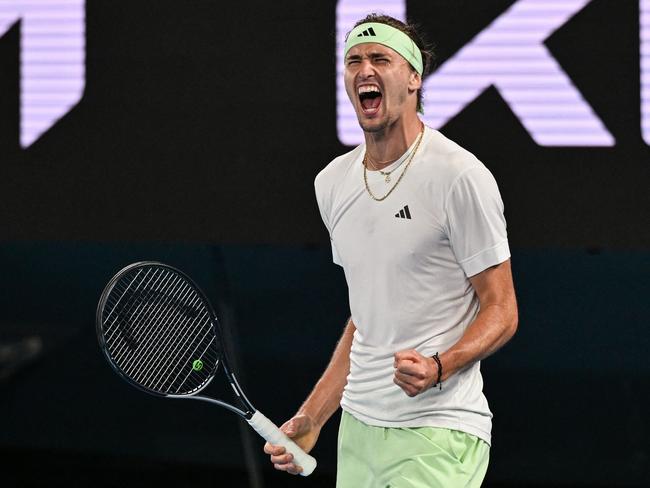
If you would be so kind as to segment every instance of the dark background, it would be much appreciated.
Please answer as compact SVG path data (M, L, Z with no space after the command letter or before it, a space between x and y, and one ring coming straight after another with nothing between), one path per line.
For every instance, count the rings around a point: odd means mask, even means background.
M347 317L347 290L341 270L331 263L327 237L313 197L313 177L329 160L348 149L337 141L335 102L335 2L113 1L87 1L87 73L85 94L79 105L27 150L18 147L19 23L0 42L0 348L36 338L43 347L37 355L0 378L0 465L7 486L334 486L336 418L327 426L314 452L321 465L311 479L292 479L273 472L261 453L261 439L247 436L232 414L198 402L182 403L149 397L119 381L100 354L94 331L94 308L105 282L122 266L140 259L156 259L179 267L195 278L215 302L235 344L239 376L253 403L279 424L292 415L323 370ZM520 330L511 343L483 364L486 393L495 417L488 486L650 486L649 409L650 285L650 151L640 136L638 3L633 0L594 0L545 43L618 142L612 148L549 148L536 145L493 88L487 91L441 130L477 155L497 177L505 204L520 311ZM420 22L437 48L440 65L514 2L508 0L407 2L408 15ZM246 474L245 452L256 452L257 475Z

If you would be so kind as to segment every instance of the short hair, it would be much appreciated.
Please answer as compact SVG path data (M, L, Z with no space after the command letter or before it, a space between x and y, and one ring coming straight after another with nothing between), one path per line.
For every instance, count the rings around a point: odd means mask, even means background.
M412 39L420 50L422 57L423 65L422 80L427 75L432 67L435 56L433 48L428 42L418 25L410 22L403 22L393 17L384 14L370 13L364 18L356 22L353 28L365 23L372 22L386 24L399 30ZM417 94L417 111L423 113L423 89L419 88ZM416 70L409 63L410 68L414 71ZM346 41L349 34L346 35Z

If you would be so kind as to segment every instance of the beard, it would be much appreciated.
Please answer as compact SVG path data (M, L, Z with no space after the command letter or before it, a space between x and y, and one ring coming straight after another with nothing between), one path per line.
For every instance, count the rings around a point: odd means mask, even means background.
M382 132L389 126L388 121L375 121L371 122L363 121L359 121L359 125L364 132L371 133L377 133Z

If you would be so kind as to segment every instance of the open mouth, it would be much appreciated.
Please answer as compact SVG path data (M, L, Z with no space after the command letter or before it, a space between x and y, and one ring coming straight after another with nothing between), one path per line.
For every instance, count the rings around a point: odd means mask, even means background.
M382 100L382 94L378 86L374 85L364 85L359 87L358 88L358 95L363 112L368 115L371 115L377 112Z

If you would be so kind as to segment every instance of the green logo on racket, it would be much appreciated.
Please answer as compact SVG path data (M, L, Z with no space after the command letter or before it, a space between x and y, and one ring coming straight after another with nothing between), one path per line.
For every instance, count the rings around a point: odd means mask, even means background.
M197 372L202 370L204 365L202 361L199 359L193 361L192 366L193 370Z

